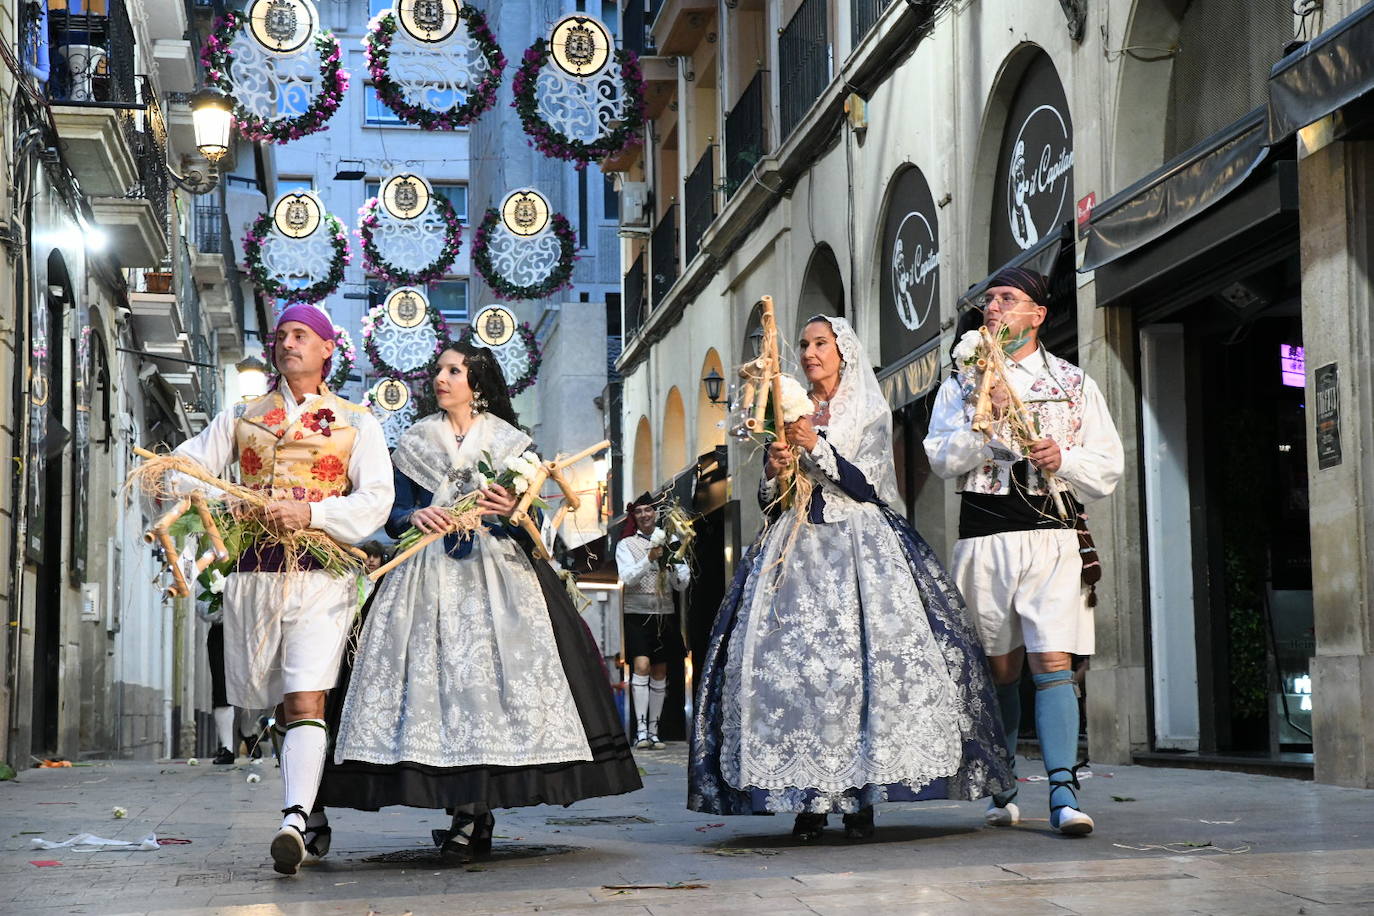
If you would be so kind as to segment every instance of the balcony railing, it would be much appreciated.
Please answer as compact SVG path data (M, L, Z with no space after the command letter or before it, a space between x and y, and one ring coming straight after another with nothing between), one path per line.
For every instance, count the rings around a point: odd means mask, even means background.
M684 191L684 227L686 238L685 264L690 264L698 252L701 239L715 216L715 181L714 160L716 147L708 146L698 163L686 180Z
M808 110L824 91L830 80L830 49L827 19L827 0L805 0L779 36L779 69L781 135L784 141L804 118Z
M623 279L623 339L629 340L638 330L644 320L645 290L645 255L641 252Z
M648 32L650 20L646 20L645 0L629 0L622 13L621 34L624 50L631 51L642 56L649 45Z
M873 27L885 9L891 4L892 0L851 0L851 32L852 46L856 47Z
M193 208L192 238L197 251L203 254L220 254L223 249L223 234L225 223L224 209L217 200L205 200L197 199Z
M46 88L51 101L68 104L131 103L136 102L135 40L124 0L109 0L105 5L109 12L73 11L69 9L49 9L48 14L50 53L52 72Z
M724 166L726 195L731 197L747 180L755 164L769 151L764 103L765 71L759 71L726 116L724 125L725 159Z
M130 140L136 163L139 184L129 192L128 196L146 198L151 204L165 235L170 236L169 209L170 184L167 169L167 131L165 119L150 81L144 76L139 78L141 101L145 106L141 119L141 125L134 127L131 119L126 122L133 130Z
M651 276L652 308L657 308L677 278L679 266L678 256L677 205L675 204L668 208L659 220L652 233L650 250L651 262Z

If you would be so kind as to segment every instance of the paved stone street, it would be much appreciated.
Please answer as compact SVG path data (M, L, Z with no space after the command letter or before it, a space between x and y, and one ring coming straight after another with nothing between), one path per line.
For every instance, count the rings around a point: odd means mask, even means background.
M392 808L378 814L336 811L333 853L323 862L287 879L272 872L266 853L279 801L279 772L272 766L118 762L22 773L16 782L0 783L0 913L389 914L488 913L742 914L903 914L1064 913L1355 914L1374 910L1374 793L1261 776L1176 769L1098 766L1084 784L1085 807L1097 818L1098 831L1084 840L1056 836L1043 818L1044 782L1025 782L1021 793L1033 818L1014 830L981 827L982 803L899 805L880 807L877 838L866 845L850 845L835 832L817 847L799 847L788 836L792 818L711 818L684 810L684 748L642 754L647 787L637 794L559 809L541 808L498 814L496 855L478 867L442 868L427 837L447 820L441 813ZM136 842L152 831L162 840L190 840L149 851L37 850L33 837L61 841L82 832ZM114 806L127 808L127 819L113 818Z

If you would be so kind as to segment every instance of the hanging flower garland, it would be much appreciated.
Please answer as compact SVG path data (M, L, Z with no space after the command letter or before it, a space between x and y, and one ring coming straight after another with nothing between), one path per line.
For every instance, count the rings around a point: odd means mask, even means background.
M421 270L410 272L390 263L382 256L375 243L375 231L380 223L381 207L377 197L368 199L359 211L361 217L358 232L362 247L364 268L396 286L420 286L444 276L455 261L462 245L462 223L451 203L441 194L433 194L432 200L438 208L446 226L443 250L436 260Z
M574 162L577 168L582 169L591 161L598 161L616 155L632 145L641 143L644 122L646 86L637 54L631 51L615 50L614 57L620 68L625 103L619 125L592 142L571 138L551 125L539 114L536 92L539 73L550 59L551 51L547 39L541 38L526 50L523 61L512 82L514 97L513 104L527 133L536 147L547 156Z
M568 220L556 212L550 216L551 230L560 240L560 259L548 277L540 283L528 286L522 286L511 282L501 275L491 260L489 246L491 233L495 230L501 219L499 211L495 208L489 208L474 237L473 266L500 300L525 300L542 299L570 285L575 260L576 236Z
M426 310L426 315L433 329L436 339L433 352L423 364L409 370L401 370L391 365L381 356L377 345L376 334L386 309L384 301L373 307L362 319L363 348L373 367L379 371L407 381L423 380L433 374L439 356L450 341L447 325L440 311L430 305Z
M458 14L465 22L468 33L487 62L487 74L476 86L471 87L464 102L439 111L407 102L401 87L389 74L391 47L398 28L394 11L385 12L374 19L363 39L366 63L379 99L401 120L426 130L453 130L470 124L495 104L497 92L507 61L482 12L465 3L460 6Z
M245 262L253 285L267 296L292 302L317 303L334 291L343 280L345 269L352 261L344 225L332 214L323 215L324 229L331 234L334 254L327 277L303 288L289 287L280 280L270 275L262 263L262 247L273 224L272 214L266 211L256 219L243 240Z
M516 330L521 342L525 348L527 356L527 370L518 378L508 380L508 392L513 397L535 384L542 361L542 355L534 332L528 323L521 323ZM475 340L472 325L467 325L461 333L457 342L479 347L486 346L479 340ZM503 346L509 347L516 346L512 340Z
M299 115L265 119L237 103L234 114L236 125L245 139L283 144L320 131L338 110L349 85L349 74L342 69L340 44L330 31L322 31L314 37L314 45L320 57L321 91L315 94L306 110ZM213 29L202 50L201 59L205 69L207 85L232 95L236 87L228 74L235 55L232 44L243 28L246 17L243 13L229 11L216 19Z

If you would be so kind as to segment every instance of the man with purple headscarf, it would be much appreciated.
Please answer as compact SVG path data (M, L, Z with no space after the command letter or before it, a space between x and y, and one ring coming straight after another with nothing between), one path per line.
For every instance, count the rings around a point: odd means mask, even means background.
M983 322L995 337L1005 331L1009 361L1005 381L1030 411L1039 439L1023 448L1005 422L1011 396L1000 381L992 387L996 434L989 439L973 428L978 376L975 368L959 366L939 390L924 446L935 474L957 479L961 502L959 534L949 566L988 654L1013 767L1021 714L1020 685L1023 661L1029 663L1035 685L1035 723L1049 782L1050 826L1066 835L1086 835L1095 827L1077 799L1079 703L1071 656L1089 656L1095 647L1091 587L1101 572L1088 538L1080 500L1102 499L1113 491L1123 472L1123 447L1100 391L1080 368L1048 352L1038 339L1052 295L1046 276L1014 266L997 274L982 296ZM991 826L1011 826L1019 821L1016 787L993 796L984 820ZM1070 518L1061 518L1050 486L1059 487Z
M281 530L319 529L342 543L359 544L384 524L394 499L392 466L382 429L370 412L339 397L326 388L337 333L328 315L314 305L294 304L282 311L273 335L271 352L276 384L267 394L237 403L220 412L201 434L177 447L176 454L195 460L213 475L223 478L236 463L242 484L269 496L264 521ZM283 735L280 759L284 788L283 822L270 847L276 871L293 875L307 854L322 855L329 849L329 824L314 804L326 755L325 692L334 686L359 594L357 579L324 571L308 554L301 557L301 570L285 573L283 552L278 544L246 544L225 586L223 605L225 673L228 702L239 707L270 707L280 703Z

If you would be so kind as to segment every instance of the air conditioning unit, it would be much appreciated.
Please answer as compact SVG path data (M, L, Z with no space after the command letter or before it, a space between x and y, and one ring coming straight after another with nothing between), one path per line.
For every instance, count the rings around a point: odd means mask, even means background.
M621 193L621 226L649 228L650 206L649 199L650 193L648 184L644 182L627 182L622 182Z

